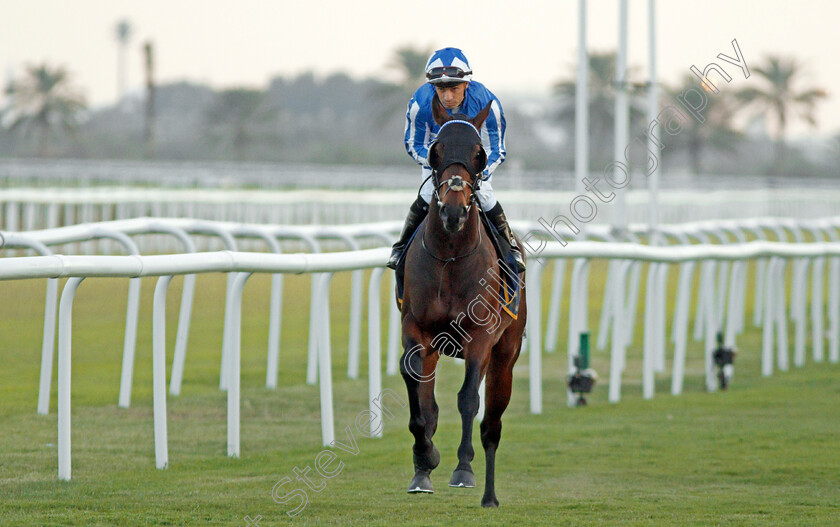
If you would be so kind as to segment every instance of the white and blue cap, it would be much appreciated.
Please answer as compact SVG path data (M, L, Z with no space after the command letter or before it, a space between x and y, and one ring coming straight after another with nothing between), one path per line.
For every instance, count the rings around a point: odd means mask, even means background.
M468 59L460 49L451 47L447 47L436 51L430 56L427 62L425 70L428 82L432 84L455 83L466 82L470 81L472 72Z

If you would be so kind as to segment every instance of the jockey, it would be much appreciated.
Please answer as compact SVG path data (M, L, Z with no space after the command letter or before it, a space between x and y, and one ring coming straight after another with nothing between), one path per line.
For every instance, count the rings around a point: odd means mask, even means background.
M419 88L408 103L404 141L407 152L422 168L423 183L416 201L412 204L399 240L395 243L387 266L394 269L408 241L427 214L434 189L432 170L427 161L428 149L434 140L440 127L434 120L432 114L432 101L435 93L449 115L460 113L473 117L492 100L491 111L480 130L483 147L487 153L487 162L482 174L480 188L476 193L478 204L499 231L509 242L520 274L525 270L525 263L506 219L501 205L495 197L491 184L493 172L505 159L505 118L500 103L494 94L481 83L471 80L472 71L467 58L460 49L448 47L435 51L428 59L425 70L428 82Z

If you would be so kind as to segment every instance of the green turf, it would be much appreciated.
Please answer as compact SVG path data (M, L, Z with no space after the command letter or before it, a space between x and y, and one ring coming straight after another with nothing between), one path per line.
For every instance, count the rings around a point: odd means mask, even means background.
M529 414L527 354L520 359L497 460L498 510L482 510L479 505L483 484L483 451L475 435L477 489L450 489L445 485L455 464L460 425L455 396L461 381L463 368L448 363L439 376L440 425L435 440L443 455L441 466L433 474L435 495L409 495L404 493L412 474L408 410L395 407L382 439L367 439L350 427L358 446L357 456L333 448L344 468L320 493L307 489L309 504L293 519L286 514L298 501L281 504L272 500L272 488L296 468L312 467L321 450L318 388L304 384L308 318L309 278L304 276L286 277L279 390L264 389L269 278L255 275L246 286L243 326L241 459L226 458L226 397L217 387L222 333L224 276L199 276L182 396L168 398L169 469L154 469L151 386L151 296L155 281L144 279L132 408L117 409L127 280L87 279L77 292L73 325L73 385L72 482L57 482L55 380L50 416L36 416L44 288L44 281L0 282L0 521L0 525L247 525L245 517L262 517L259 525L826 525L840 523L840 367L813 363L765 378L759 375L760 331L751 327L740 337L735 382L728 392L703 393L702 345L691 341L684 395L669 396L670 375L658 374L656 398L642 401L640 376L643 291L634 344L629 350L621 403L606 403L608 352L594 349L593 365L603 376L585 409L566 409L562 379L566 353L544 354L544 414ZM333 283L333 367L337 438L346 442L345 428L367 407L366 342L364 338L360 380L347 380L348 276L337 275ZM605 264L593 263L591 275L590 327L596 328ZM168 297L168 361L171 365L181 279L176 277ZM385 377L384 385L404 397L404 385L399 377ZM304 484L282 486L284 494ZM391 292L383 291L383 308Z

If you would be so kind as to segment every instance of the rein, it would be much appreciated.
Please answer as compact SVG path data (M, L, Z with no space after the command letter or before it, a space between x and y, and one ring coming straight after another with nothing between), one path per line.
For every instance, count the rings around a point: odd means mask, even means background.
M475 190L478 190L470 183L465 181L459 176L455 176L440 183L435 185L435 189L433 195L437 202L439 207L443 207L443 200L450 190L458 192L465 192L467 186L471 191L467 207L467 212L469 212L472 206L476 201ZM438 192L444 185L448 185L442 196ZM437 170L432 175L434 178L435 183L437 183Z
M438 301L441 297L442 285L445 270L448 265L458 260L466 258L473 255L480 249L482 242L482 227L480 217L477 222L478 239L474 248L467 253L447 258L442 258L436 255L427 247L425 239L428 229L425 229L421 240L424 251L435 260L444 264L441 270L438 292ZM449 186L444 193L444 197L449 190L458 191L465 191L466 186L473 188L471 184L462 180L459 176L455 176L435 187L435 196L438 202L438 206L442 205L442 198L438 197L438 189L448 182ZM469 202L468 211L475 200L475 194L471 193ZM451 183L455 179L459 180L460 184L455 184ZM454 188L459 185L459 188Z
M478 241L475 247L468 253L448 258L441 258L432 253L428 248L425 241L425 236L426 232L424 230L424 235L421 241L423 249L426 251L429 256L438 261L448 264L475 254L481 246L482 239L481 230L481 223L479 219L478 226L479 224L478 233Z
M435 260L444 263L443 268L441 269L439 285L437 297L439 302L441 298L442 285L445 269L449 264L461 259L471 256L476 253L481 246L482 241L482 237L481 233L482 227L480 219L477 221L478 239L476 246L469 252L465 254L452 257L445 259L439 257L432 253L428 248L425 241L426 230L424 230L423 237L421 240L424 251Z

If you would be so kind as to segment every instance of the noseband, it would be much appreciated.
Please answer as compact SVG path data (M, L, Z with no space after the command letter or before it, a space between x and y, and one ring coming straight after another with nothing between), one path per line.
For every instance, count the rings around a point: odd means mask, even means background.
M474 185L466 181L460 176L454 176L442 182L438 183L439 174L436 170L433 175L435 184L434 197L439 207L443 207L443 200L449 191L460 192L466 192L467 187L471 190L470 195L468 199L467 212L469 212L476 199L475 189ZM440 188L446 186L442 195L440 195Z

